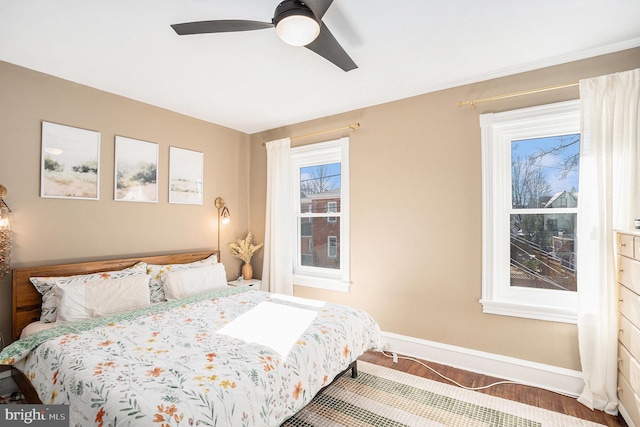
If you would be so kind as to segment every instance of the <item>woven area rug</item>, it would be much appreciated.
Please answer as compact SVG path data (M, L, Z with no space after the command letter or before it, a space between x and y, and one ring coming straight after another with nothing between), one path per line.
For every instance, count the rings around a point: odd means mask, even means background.
M281 426L288 427L332 427L347 426L351 427L368 426L384 427L409 426L413 427L446 426L464 427L468 426L567 427L594 427L603 425L550 411L477 392L471 391L369 363L358 361L358 378L352 379L349 373L342 376L320 394L305 408Z

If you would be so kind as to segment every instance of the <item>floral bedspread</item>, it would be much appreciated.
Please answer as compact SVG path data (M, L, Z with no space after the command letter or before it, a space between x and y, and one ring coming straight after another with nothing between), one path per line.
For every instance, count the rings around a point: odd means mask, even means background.
M0 353L0 363L14 365L24 372L36 389L44 404L70 404L71 426L176 426L180 425L229 426L277 426L306 405L318 391L367 349L380 347L379 327L366 312L337 304L309 305L300 299L282 300L270 293L239 288L229 288L108 317L62 325L29 336L10 345ZM280 304L293 308L316 311L310 323L285 356L265 345L243 341L217 331L262 303Z

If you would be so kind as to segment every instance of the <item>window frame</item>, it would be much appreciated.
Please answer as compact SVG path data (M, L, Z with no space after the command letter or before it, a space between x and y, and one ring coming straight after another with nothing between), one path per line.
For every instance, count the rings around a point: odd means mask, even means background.
M483 269L482 278L482 297L480 301L484 313L577 324L577 308L578 292L571 292L510 286L509 268L510 257L509 244L509 222L512 211L511 200L511 141L580 133L580 100L570 101L498 113L480 114L482 149L482 189L483 193L482 212L483 231L482 260ZM539 209L518 209L518 214L541 213ZM575 208L553 208L553 213L565 213L569 209L575 214ZM576 252L580 249L576 241Z
M345 137L335 140L291 148L291 167L294 228L293 237L293 283L298 286L304 286L344 292L349 292L350 283L349 216L350 207L349 196L349 137ZM341 163L340 212L331 212L331 217L340 218L340 234L339 243L340 269L333 269L301 265L301 220L306 218L323 217L329 218L326 213L317 213L301 212L300 193L300 168L329 163Z

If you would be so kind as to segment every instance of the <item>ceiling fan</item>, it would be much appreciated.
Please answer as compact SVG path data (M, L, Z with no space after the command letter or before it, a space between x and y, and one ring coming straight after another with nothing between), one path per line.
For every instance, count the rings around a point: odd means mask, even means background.
M222 20L200 21L176 24L170 25L178 35L183 35L226 32L249 31L275 27L277 35L288 44L295 46L303 46L323 57L345 71L349 71L358 67L341 46L323 22L322 18L334 0L284 0L276 8L271 22L266 22L246 20Z

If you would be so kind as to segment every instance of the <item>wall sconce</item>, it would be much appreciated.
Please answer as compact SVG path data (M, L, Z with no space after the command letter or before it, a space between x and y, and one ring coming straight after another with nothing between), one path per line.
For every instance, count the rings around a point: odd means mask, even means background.
M227 225L230 221L230 213L227 207L225 201L219 197L215 199L215 205L218 210L218 245L217 247L220 251L220 224Z
M5 186L0 185L0 278L6 275L10 270L10 259L12 242L11 219L11 210L4 200L9 192Z

